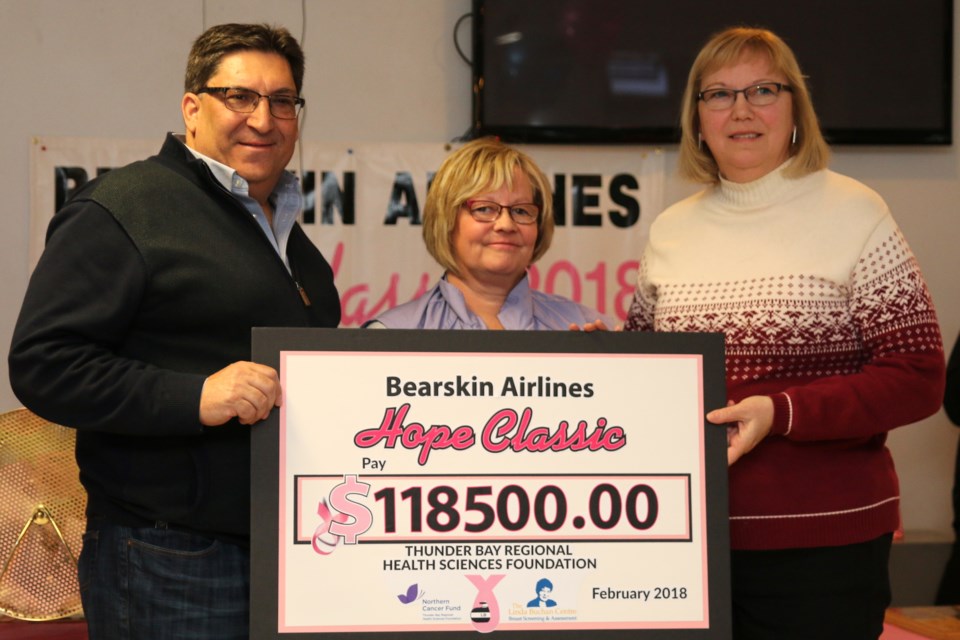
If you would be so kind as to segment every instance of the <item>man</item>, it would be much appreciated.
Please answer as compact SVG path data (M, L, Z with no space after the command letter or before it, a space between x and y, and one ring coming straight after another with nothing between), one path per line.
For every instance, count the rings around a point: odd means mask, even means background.
M285 171L297 138L304 56L299 44L284 28L231 24L212 27L195 41L188 60L182 108L186 137L168 135L158 156L110 172L86 186L51 220L44 254L33 273L14 334L9 359L11 384L23 404L47 419L77 429L76 453L82 482L88 493L87 530L78 573L90 638L246 638L248 634L250 475L249 425L263 419L283 400L278 375L272 368L249 362L251 326L336 327L341 314L330 266L295 221L302 203L296 178Z

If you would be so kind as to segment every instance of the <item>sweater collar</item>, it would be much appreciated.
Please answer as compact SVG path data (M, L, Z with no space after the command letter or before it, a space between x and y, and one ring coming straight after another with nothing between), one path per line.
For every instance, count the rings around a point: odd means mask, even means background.
M769 203L780 200L784 193L794 188L799 180L786 177L784 173L793 161L791 157L774 170L762 177L753 181L745 183L738 183L727 180L720 176L720 181L716 189L716 195L723 205L732 209L749 210L767 206Z

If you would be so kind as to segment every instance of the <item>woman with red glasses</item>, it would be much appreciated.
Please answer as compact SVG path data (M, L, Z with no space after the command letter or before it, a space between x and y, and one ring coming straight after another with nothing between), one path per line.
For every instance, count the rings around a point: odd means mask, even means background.
M532 290L527 275L527 268L544 254L550 246L554 227L551 189L546 176L529 157L494 138L482 138L465 144L445 159L434 178L424 207L423 236L428 252L446 270L439 282L418 299L391 309L366 325L380 328L554 330L607 328L613 321L593 310L563 297Z

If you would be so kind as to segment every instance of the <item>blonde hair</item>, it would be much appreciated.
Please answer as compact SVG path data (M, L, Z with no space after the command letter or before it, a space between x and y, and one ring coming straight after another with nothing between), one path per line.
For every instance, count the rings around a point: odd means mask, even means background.
M427 250L440 265L455 275L459 275L453 249L453 236L460 210L466 201L480 193L497 190L502 187L513 188L515 171L519 169L528 179L533 189L533 201L539 206L540 214L537 223L538 232L531 263L539 259L549 249L554 229L552 191L546 176L528 156L491 136L474 140L462 146L447 157L437 171L429 189L424 207L422 233Z
M684 177L699 183L719 183L719 168L710 150L699 141L700 128L698 96L703 78L719 69L735 64L746 56L763 56L768 59L772 71L783 75L793 91L786 95L792 96L794 124L796 128L796 143L791 146L790 155L794 160L784 173L791 177L800 177L826 167L829 159L829 148L822 135L805 80L795 56L787 44L773 32L762 28L734 27L713 35L700 52L692 65L683 97L681 115L681 136L679 154L679 172Z

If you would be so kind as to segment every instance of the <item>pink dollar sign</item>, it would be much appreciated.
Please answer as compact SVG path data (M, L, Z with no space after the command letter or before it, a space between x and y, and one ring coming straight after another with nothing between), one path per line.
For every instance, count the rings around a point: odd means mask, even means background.
M478 632L485 633L492 632L498 626L500 619L499 605L494 590L495 586L505 577L504 573L484 578L479 575L464 575L478 590L471 613L471 621L473 626Z
M335 518L328 530L335 535L342 537L344 543L349 545L356 544L357 538L368 530L372 526L373 517L369 508L362 504L354 501L349 496L359 494L364 497L368 495L371 485L363 482L359 482L356 475L345 475L343 482L335 486L329 494L330 507L353 520L348 523L344 523Z

